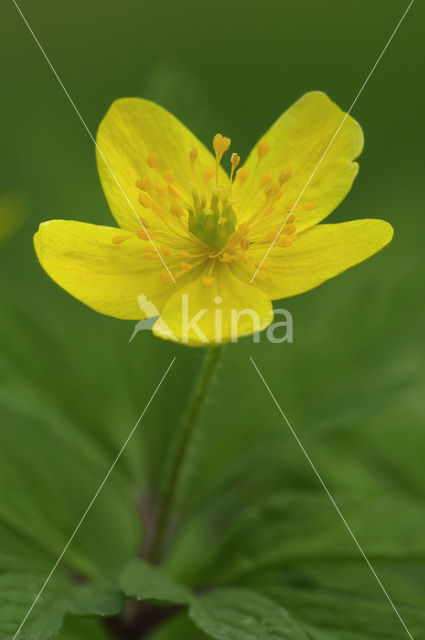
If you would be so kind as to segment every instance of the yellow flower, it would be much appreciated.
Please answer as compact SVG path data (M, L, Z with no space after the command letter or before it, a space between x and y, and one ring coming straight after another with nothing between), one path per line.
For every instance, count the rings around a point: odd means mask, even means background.
M367 219L335 224L318 224L344 199L357 173L359 164L352 161L360 154L363 144L362 130L356 121L348 116L306 188L304 188L345 115L323 92L310 92L293 104L258 142L241 168L238 153L230 155L229 176L221 166L222 159L230 145L230 139L218 134L213 139L214 156L174 116L156 104L142 99L119 99L111 107L100 126L97 138L99 172L105 194L120 229L72 221L54 220L41 225L34 239L36 252L44 269L62 288L98 312L124 319L139 319L161 313L152 330L158 335L194 345L221 342L267 327L273 320L271 300L302 294L372 255L392 240L393 228L383 220ZM197 315L196 327L182 328L184 314L187 321ZM140 308L139 297L150 302L143 312ZM183 309L183 298L189 309Z

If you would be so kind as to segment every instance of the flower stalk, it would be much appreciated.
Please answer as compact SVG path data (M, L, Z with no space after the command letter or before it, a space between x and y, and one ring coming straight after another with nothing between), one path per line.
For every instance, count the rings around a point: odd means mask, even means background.
M152 561L158 563L162 560L172 518L174 514L178 492L187 457L196 427L198 418L208 392L222 352L222 347L211 347L205 355L203 364L197 380L179 432L163 494L159 504L156 526L149 558Z

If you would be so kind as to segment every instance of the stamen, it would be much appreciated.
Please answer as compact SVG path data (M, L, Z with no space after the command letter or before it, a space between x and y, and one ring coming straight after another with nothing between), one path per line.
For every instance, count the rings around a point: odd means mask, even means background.
M168 200L168 197L166 189L162 186L163 185L158 184L155 186L155 190L157 194L161 199Z
M150 193L152 187L150 179L146 176L143 176L143 177L137 180L136 182L136 186L141 190Z
M192 168L198 156L198 152L197 148L193 147L190 150L189 155L192 166Z
M240 157L237 153L233 153L231 157L231 163L232 167L231 171L230 180L232 182L234 172L240 163Z
M160 274L160 280L164 283L168 283L172 281L173 279L173 278L172 274L167 271L165 271Z
M257 147L258 159L260 161L266 156L270 149L270 147L269 143L264 140L263 140L259 142Z
M169 184L168 187L168 191L170 195L174 200L178 200L180 199L180 195L179 192L173 184Z
M301 209L305 211L308 211L313 210L317 208L317 203L315 202L308 202L301 206Z
M173 170L169 169L164 171L164 177L167 182L171 184L172 183L175 181L175 175Z
M231 142L230 138L224 137L222 134L218 133L213 137L213 147L216 157L216 185L218 188L218 167L224 154L230 146Z
M144 192L143 192L139 194L139 201L142 205L144 207L148 209L151 209L153 205L153 203L150 197Z
M159 168L159 160L156 154L149 154L147 158L148 165L152 168L156 170L160 169Z
M180 219L183 216L184 212L182 207L177 203L173 202L170 206L170 212L175 216Z
M237 171L235 181L239 183L241 187L248 179L250 174L250 173L249 169L245 167L243 167Z
M182 270L187 272L191 270L193 267L194 266L186 262L181 262L181 266L180 264Z
M282 185L290 179L292 175L292 173L290 169L283 168L279 173L278 180L279 184Z
M231 199L232 196L233 177L235 169L239 166L240 161L240 157L237 153L233 153L231 157L231 163L230 184L230 188L229 193Z
M132 235L129 235L125 236L116 236L112 238L113 245L114 244L120 244L125 241L129 239L131 236Z
M216 167L212 165L210 165L205 171L203 181L204 179L204 186L208 185L207 184L212 178L215 175L216 171Z
M295 234L291 235L284 235L280 236L276 242L277 247L288 247L292 245L296 238Z
M139 227L136 232L136 235L141 239L147 241L150 239L147 233L144 228L140 227ZM146 225L143 226L146 227Z
M211 276L204 276L203 279L203 284L206 286L211 286L214 282L214 278Z
M264 174L260 181L260 189L264 187L270 183L273 179L274 178L273 174L269 173L265 173L267 174Z

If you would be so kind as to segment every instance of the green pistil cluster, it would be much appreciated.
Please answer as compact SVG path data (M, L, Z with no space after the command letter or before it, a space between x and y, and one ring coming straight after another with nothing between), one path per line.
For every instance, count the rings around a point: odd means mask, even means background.
M237 219L231 203L227 200L221 200L217 193L213 193L211 199L211 205L207 207L205 199L193 193L193 209L188 210L189 215L188 224L189 231L198 238L205 244L216 250L220 250L226 245L228 240L235 230Z

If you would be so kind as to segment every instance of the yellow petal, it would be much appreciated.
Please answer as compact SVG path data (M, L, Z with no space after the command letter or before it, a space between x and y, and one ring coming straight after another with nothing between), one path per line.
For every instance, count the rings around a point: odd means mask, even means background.
M165 269L159 258L149 260L143 257L145 243L134 235L120 244L113 244L112 239L122 234L121 229L99 226L71 221L54 220L42 224L34 237L35 249L40 263L51 278L69 293L93 309L104 314L123 319L137 319L158 315L154 310L143 313L139 306L138 297L142 293L157 309L161 308L175 286L172 282L168 283L161 282L160 275ZM173 259L167 258L167 265L173 269Z
M205 285L202 276L206 273L205 269L197 271L196 278L178 289L170 298L162 310L160 317L152 329L157 336L194 346L206 346L234 341L240 336L248 335L266 328L273 319L272 306L269 298L260 289L243 282L233 275L226 264L220 264L214 271L212 285Z
M259 287L272 299L279 299L299 294L314 288L320 284L368 258L381 249L391 241L393 234L393 228L389 223L378 219L366 219L334 224L322 224L303 232L290 247L272 249L266 259L268 266L267 271L259 270L252 283ZM235 275L249 282L256 271L252 263L231 265ZM268 245L264 244L255 248L251 246L247 255L258 264L264 257Z
M207 167L215 164L215 159L199 140L177 119L169 112L152 102L136 98L115 100L100 125L97 136L97 163L102 185L113 215L121 227L127 229L135 229L139 224L137 218L138 214L154 225L151 212L141 206L138 200L139 191L135 185L136 181L147 174L154 182L160 182L161 178L155 169L149 166L147 159L150 154L156 154L161 172L171 169L174 172L176 183L191 196L192 190L189 184L194 181L189 154L192 147L199 151L195 163L196 176L202 182L204 172ZM219 177L222 185L229 180L222 169Z
M363 136L361 127L351 116L347 116L341 127L346 114L322 92L312 92L304 95L285 112L261 139L270 144L270 149L261 162L259 174L270 172L277 176L282 167L291 170L292 176L284 185L285 190L273 217L274 225L277 217L284 220L283 213L288 206L292 207L299 198L307 183L311 179L300 200L296 212L297 230L301 231L321 221L338 206L350 189L358 170L358 164L352 161L361 153L363 146ZM245 165L254 172L258 156L256 145L249 156ZM307 211L297 210L304 205L314 207ZM328 150L328 146L335 134L336 136Z

